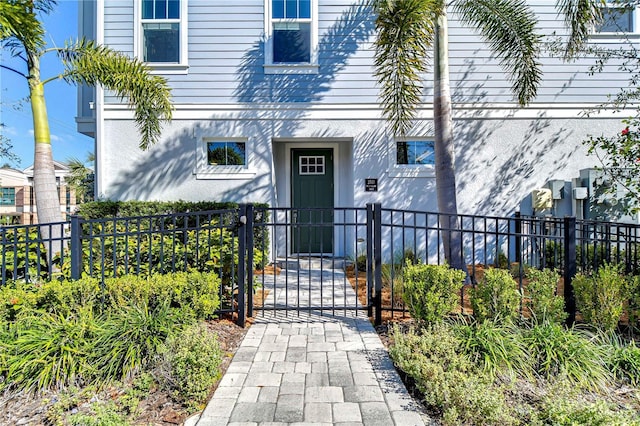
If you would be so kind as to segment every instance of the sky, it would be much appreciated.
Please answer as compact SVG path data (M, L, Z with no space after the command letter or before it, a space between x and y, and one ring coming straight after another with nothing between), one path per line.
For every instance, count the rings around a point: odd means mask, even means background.
M28 86L25 78L0 67L0 121L4 126L0 131L13 144L13 151L21 160L19 164L11 163L12 167L23 170L33 164L34 149L32 116L28 98ZM76 87L59 80L46 84L45 89L54 160L65 162L71 158L77 158L84 162L88 154L94 150L93 139L77 132L75 120L77 109L77 94ZM59 0L56 8L48 15L42 16L46 33L45 38L49 46L61 46L70 39L76 39L78 30L77 13L78 4L76 0ZM55 75L62 70L55 53L49 53L42 59L41 76L43 80ZM11 57L6 51L0 51L0 59L3 65L13 67L26 74L26 63ZM6 159L0 157L0 164L4 164Z

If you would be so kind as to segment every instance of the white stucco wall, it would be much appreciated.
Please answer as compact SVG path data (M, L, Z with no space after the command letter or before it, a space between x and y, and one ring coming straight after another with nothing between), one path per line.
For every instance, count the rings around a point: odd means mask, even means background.
M98 191L101 197L110 199L167 200L213 200L247 202L266 202L274 206L289 206L289 151L291 147L334 147L336 163L335 206L363 206L367 203L378 202L389 208L436 211L435 177L395 177L394 169L395 145L382 121L371 119L352 120L342 119L308 119L303 117L295 120L239 119L175 120L165 129L163 140L147 152L139 151L135 126L129 120L105 120L103 143L99 146L102 170ZM456 158L459 212L467 214L508 215L518 210L531 191L552 179L569 180L579 176L579 170L596 165L596 157L588 157L582 141L590 135L612 134L622 127L619 118L550 118L529 113L522 118L459 118L455 120ZM198 145L206 137L247 137L248 169L252 174L236 179L226 176L220 179L203 178L197 174ZM433 137L431 120L424 120L413 134L417 137ZM364 192L365 178L378 178L378 192Z

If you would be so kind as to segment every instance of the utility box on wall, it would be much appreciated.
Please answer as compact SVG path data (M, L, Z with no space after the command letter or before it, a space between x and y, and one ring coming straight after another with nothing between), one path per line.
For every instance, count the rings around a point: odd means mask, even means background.
M603 220L630 223L638 223L638 217L625 214L625 206L623 201L626 191L621 185L608 181L606 177L602 171L597 169L584 169L580 171L580 182L582 187L586 188L588 195L583 201L583 210L585 219L596 220Z

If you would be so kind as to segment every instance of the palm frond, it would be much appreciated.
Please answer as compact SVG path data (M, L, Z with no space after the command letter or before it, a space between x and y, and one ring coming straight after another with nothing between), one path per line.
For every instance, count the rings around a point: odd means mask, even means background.
M542 72L537 58L539 53L540 37L535 30L537 22L534 13L524 0L460 0L453 5L453 10L457 12L462 22L478 30L482 36L499 58L501 65L505 70L512 85L512 89L518 100L519 104L526 105L536 96L538 86L541 80Z
M143 63L138 60L104 46L98 45L92 41L82 39L76 42L69 42L57 51L65 67L65 71L62 76L66 82L78 84L86 84L92 86L99 84L106 89L114 91L122 99L126 99L134 111L134 118L141 137L140 148L147 149L160 138L162 122L170 121L172 114L172 108L170 92L167 82L163 77L151 74L149 68Z
M375 76L382 87L380 97L384 114L396 135L403 135L410 131L423 90L421 73L426 72L433 42L435 21L441 3L436 0L374 0L373 6L377 14L376 25L378 36L375 43Z
M564 56L566 61L573 58L583 47L596 24L602 19L602 9L600 6L606 5L606 0L558 0L556 4L556 8L560 14L564 17L564 21L569 30L569 36L565 50Z
M0 2L0 40L2 40L3 44L10 43L11 39L16 40L28 51L34 52L45 45L44 36L44 30L41 23L38 19L35 11L40 9L34 6L44 6L49 2L33 2L25 0L14 0L8 1L4 0Z

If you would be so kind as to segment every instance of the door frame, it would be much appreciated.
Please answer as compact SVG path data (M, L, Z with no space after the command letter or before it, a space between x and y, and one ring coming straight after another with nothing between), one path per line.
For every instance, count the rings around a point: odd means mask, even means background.
M286 175L285 189L286 191L285 197L286 203L286 207L292 207L292 153L292 149L303 149L307 148L312 149L332 149L333 153L333 165L334 173L333 180L334 192L333 190L334 207L338 206L340 184L342 182L340 170L339 144L334 142L300 142L294 143L284 142L285 147Z
M319 140L308 139L310 142L284 142L285 156L285 163L286 167L285 172L286 179L285 184L285 192L286 207L291 208L292 204L292 149L331 149L333 153L333 192L334 208L338 205L340 185L342 178L340 170L339 143L335 141L331 142ZM335 256L337 244L339 244L337 230L334 229L333 236L333 253ZM293 244L288 244L287 256L293 256ZM287 227L287 239L291 242L292 234L292 227Z

